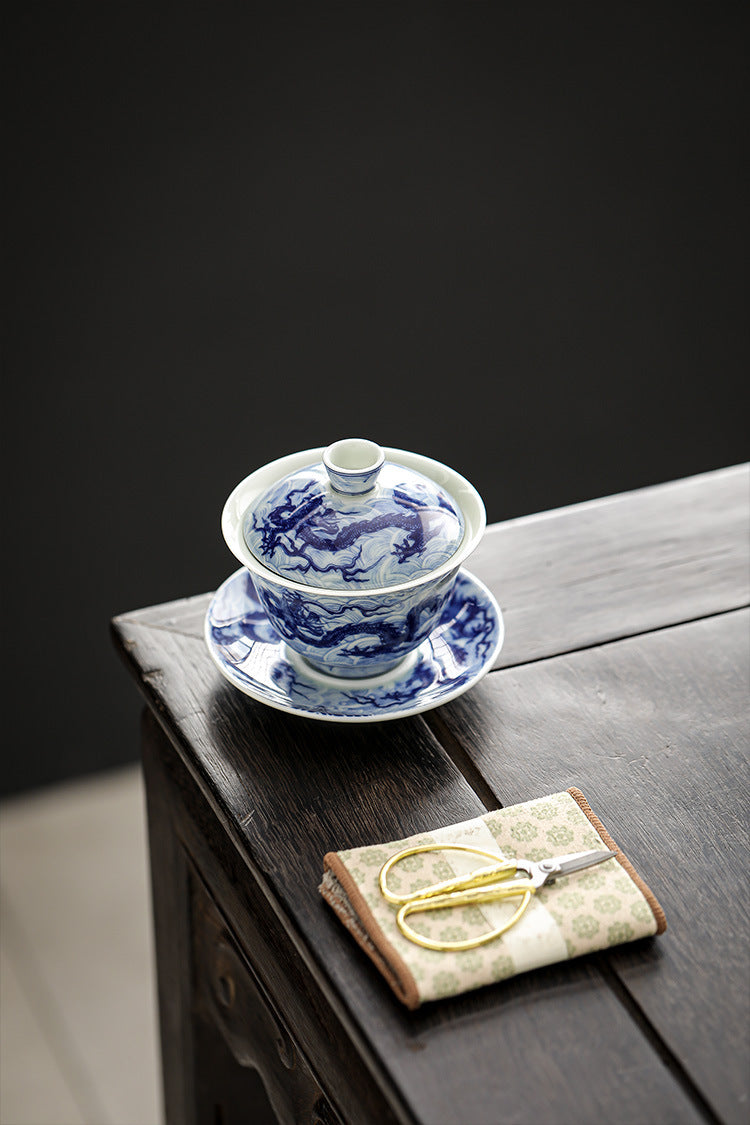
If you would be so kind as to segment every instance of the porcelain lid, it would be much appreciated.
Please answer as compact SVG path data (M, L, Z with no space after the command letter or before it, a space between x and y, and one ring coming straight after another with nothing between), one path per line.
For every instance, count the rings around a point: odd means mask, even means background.
M418 578L440 567L458 550L464 535L464 520L459 505L439 484L413 469L386 461L382 449L374 443L363 439L345 439L326 448L321 463L309 465L288 475L271 485L244 514L242 532L247 547L264 567L288 579L313 586L340 589L391 587Z

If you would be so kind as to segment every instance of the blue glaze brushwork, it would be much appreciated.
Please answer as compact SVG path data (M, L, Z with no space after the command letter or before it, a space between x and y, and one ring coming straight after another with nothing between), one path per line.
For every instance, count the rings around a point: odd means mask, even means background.
M459 510L445 491L422 475L387 462L379 472L377 484L364 495L348 495L334 490L322 465L311 465L276 484L244 515L243 538L254 556L270 570L292 580L317 587L350 589L365 585L381 589L407 582L441 567L459 549L465 527Z
M258 597L272 625L290 647L323 672L344 677L368 677L386 672L412 650L433 630L451 593L457 572L451 572L411 589L368 595L364 592L355 598L332 594L306 595L255 576L254 581Z
M334 680L328 683L308 671L296 657L292 663L285 644L269 623L249 572L243 568L228 579L215 595L208 610L205 633L208 649L222 674L242 692L270 706L307 717L337 721L366 722L403 717L442 705L474 685L492 667L503 642L503 624L500 610L487 588L469 573L461 569L445 603L435 628L400 666L374 683Z

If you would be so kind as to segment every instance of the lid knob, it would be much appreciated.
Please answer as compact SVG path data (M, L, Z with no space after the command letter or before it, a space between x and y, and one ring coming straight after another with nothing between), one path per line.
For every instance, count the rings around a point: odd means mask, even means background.
M338 492L350 494L363 494L372 489L385 460L385 454L381 447L369 440L358 438L348 438L336 442L328 446L323 455L323 462L333 488Z

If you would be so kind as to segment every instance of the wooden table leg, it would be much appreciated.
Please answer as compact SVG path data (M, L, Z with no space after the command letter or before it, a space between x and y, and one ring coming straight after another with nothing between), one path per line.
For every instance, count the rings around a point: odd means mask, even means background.
M162 765L163 755L176 753L150 712L143 713L142 751L147 800L166 1125L235 1125L252 1120L254 1125L307 1122L311 1125L333 1125L340 1121L293 1041L255 971L242 952L183 843L179 829L180 815L185 816L181 800Z
M150 712L145 710L142 721L142 756L146 793L160 1026L164 1104L167 1125L197 1125L194 1058L196 1033L192 992L192 977L189 908L189 874L186 856L174 831L170 803L159 764L162 736Z

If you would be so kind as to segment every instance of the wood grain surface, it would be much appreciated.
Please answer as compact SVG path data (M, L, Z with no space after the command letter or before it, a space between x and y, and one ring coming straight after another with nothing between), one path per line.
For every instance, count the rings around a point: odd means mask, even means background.
M507 635L496 668L547 657L746 605L750 599L750 466L738 467L491 526L466 566L492 589L503 610Z
M724 1120L740 1121L749 1101L750 991L749 901L747 871L750 792L748 694L750 679L750 610L741 610L523 667L493 673L471 693L439 710L429 722L436 735L457 740L501 805L512 804L577 784L661 902L668 918L668 933L653 946L625 947L612 953L609 962L650 1024Z
M321 1089L344 1120L431 1122L674 1122L743 1120L747 947L741 927L747 911L742 795L747 689L747 601L747 469L743 467L492 528L470 564L503 605L508 638L499 669L455 703L413 719L358 726L316 722L273 711L233 690L215 668L202 641L207 595L124 615L113 623L116 642L165 734L152 739L151 774L172 796L155 801L155 839L176 834L272 1003L283 1014ZM572 785L579 786L665 906L670 927L664 938L559 965L410 1013L402 1007L317 894L324 851L393 839ZM348 1057L370 1094L360 1107L341 1060ZM171 1078L176 1097L188 1097L184 1076ZM170 969L162 991L185 989ZM167 840L164 853L174 869L177 845ZM186 892L165 892L178 910Z
M291 718L248 700L222 681L200 641L133 624L122 632L127 651L143 670L142 684L224 832L224 849L240 855L246 875L274 913L280 942L288 942L330 1007L330 1026L319 1038L330 1041L344 1028L379 1079L395 1115L404 1121L496 1121L498 1103L508 1108L509 1120L532 1123L560 1120L561 1107L575 1107L577 1121L598 1121L604 1104L610 1121L644 1121L657 1110L661 1121L701 1120L690 1095L670 1073L608 983L596 959L568 963L414 1013L405 1012L317 894L323 855L329 849L380 841L478 815L485 807L420 719L366 727L344 726ZM315 1077L339 1107L344 1097L324 1072ZM532 1086L512 1079L530 1067L541 1077ZM235 940L244 942L241 924Z

